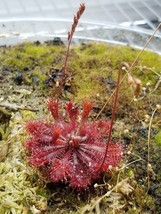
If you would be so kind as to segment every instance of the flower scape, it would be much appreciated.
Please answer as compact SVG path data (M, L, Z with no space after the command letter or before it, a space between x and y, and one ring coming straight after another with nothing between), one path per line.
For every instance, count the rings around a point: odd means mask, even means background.
M99 177L100 173L105 170L109 171L119 163L122 157L122 146L118 143L110 143L108 147L108 151L103 163L102 160L104 158L106 147L106 143L110 126L110 121L103 120L97 121L88 121L87 119L92 107L92 103L87 101L83 101L83 109L81 115L78 109L71 101L66 104L66 113L64 117L59 113L58 101L50 100L48 102L48 107L55 122L47 123L43 121L32 121L27 123L27 131L31 134L31 139L25 142L25 146L30 153L29 160L32 166L38 167L49 180L53 182L64 181L68 181L72 187L79 188L86 188L94 180Z

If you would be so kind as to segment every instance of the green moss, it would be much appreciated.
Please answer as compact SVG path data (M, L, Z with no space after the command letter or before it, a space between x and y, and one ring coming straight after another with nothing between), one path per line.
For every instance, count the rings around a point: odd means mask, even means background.
M21 110L22 117L25 119L29 120L30 119L34 119L36 115L35 112L34 112L27 110Z
M83 98L90 98L98 94L105 97L108 90L107 86L108 78L111 77L115 81L117 77L118 73L118 68L121 62L126 62L130 65L138 54L140 52L130 47L114 46L98 43L89 43L91 44L84 45L84 44L79 47L73 48L74 54L71 55L69 66L74 70L74 84L78 90L74 90L74 98L77 102ZM158 80L158 76L155 74L158 73L161 68L161 57L154 53L145 51L142 56L137 62L133 69L134 75L138 76L138 78L142 80L143 84L150 82L152 86L156 86L155 85Z
M161 146L161 131L160 131L156 134L155 139L155 141L158 146Z
M79 46L73 46L71 52L68 65L68 71L73 74L73 84L74 90L72 91L74 99L76 102L86 98L97 97L95 96L99 94L106 98L106 93L104 93L108 91L107 83L110 76L114 80L116 80L118 73L118 67L121 62L126 61L129 65L133 62L139 51L127 46L124 47L120 46L114 46L102 43L90 43L88 44L83 44ZM0 65L2 69L4 65L7 66L12 73L21 72L23 73L25 82L27 84L32 84L32 78L36 76L39 80L40 89L42 88L44 91L44 81L49 77L51 68L61 68L63 65L66 50L63 46L57 45L37 44L29 43L25 43L11 48L5 49L5 51L1 50L0 59L1 64ZM157 54L145 51L141 57L136 64L137 67L134 67L134 74L140 78L145 85L149 81L154 87L158 79L157 73L161 70L161 58Z
M149 195L148 194L145 198L145 202L147 206L148 206L150 210L155 210L155 206L154 199Z
M0 160L0 178L1 176L0 183L0 213L4 214L11 213L24 214L29 212L34 213L41 210L45 210L47 205L46 204L45 189L43 193L40 187L38 187L38 179L37 184L31 183L31 178L33 174L33 169L28 166L26 168L26 161L22 157L22 153L24 153L22 146L22 137L24 137L22 134L22 128L19 122L22 122L22 117L18 114L14 114L10 122L10 126L12 129L12 136L9 136L8 140L4 143L3 148L8 145L6 156L3 160ZM2 151L0 147L0 155ZM27 114L24 112L24 117Z
M18 45L14 47L6 49L5 48L5 52L1 55L0 56L1 65L6 65L10 67L15 68L19 70L23 70L25 68L29 68L34 66L35 63L35 65L44 66L49 66L53 63L55 58L59 58L61 53L61 50L64 49L60 46L47 46L46 44L40 45L39 45L32 43L25 43L22 45Z

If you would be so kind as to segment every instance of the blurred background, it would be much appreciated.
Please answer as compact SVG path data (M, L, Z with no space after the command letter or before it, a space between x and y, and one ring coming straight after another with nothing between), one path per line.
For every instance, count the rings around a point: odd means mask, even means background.
M86 5L86 9L81 19L75 35L74 43L87 40L102 41L119 44L134 46L141 49L145 43L161 21L161 0L112 0L85 0L83 1ZM60 37L65 40L67 33L70 28L73 18L73 17L82 1L78 0L0 0L0 45L17 43L26 40L37 40L44 41L47 39L52 39L55 37ZM159 30L151 43L148 47L148 49L161 53L161 31Z

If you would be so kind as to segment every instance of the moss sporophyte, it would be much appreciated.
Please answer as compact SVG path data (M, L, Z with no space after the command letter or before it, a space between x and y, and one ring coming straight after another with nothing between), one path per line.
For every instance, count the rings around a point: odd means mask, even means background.
M112 120L98 120L88 121L88 117L93 106L92 102L85 100L83 102L82 113L72 101L67 102L65 106L66 111L64 116L60 114L60 97L63 89L63 85L69 56L69 51L72 38L79 20L85 9L85 4L81 4L74 18L71 30L68 34L68 44L65 61L63 66L57 94L55 99L49 99L47 103L49 111L50 111L54 120L50 123L41 120L31 121L27 123L26 128L31 138L25 142L24 145L29 152L29 161L31 165L39 168L43 175L45 177L50 181L55 182L62 181L69 182L70 185L75 188L86 188L94 180L98 179L100 175L103 171L111 171L112 168L118 165L123 156L123 150L120 142L114 143L111 140L111 136L117 102L120 79L120 75L119 73L112 116Z

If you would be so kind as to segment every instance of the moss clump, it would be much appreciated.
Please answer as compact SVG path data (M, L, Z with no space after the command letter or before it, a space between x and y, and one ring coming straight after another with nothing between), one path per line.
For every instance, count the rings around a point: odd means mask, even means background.
M74 75L74 79L73 81L75 85L77 90L73 91L75 100L79 101L83 98L89 98L94 97L98 94L101 96L106 97L111 89L111 88L115 87L115 83L118 73L118 68L121 62L125 61L130 65L134 60L137 55L140 52L130 47L113 46L105 44L95 43L94 44L90 43L91 44L83 44L78 47L74 48L70 58L69 67L72 68ZM133 73L140 78L144 85L148 82L150 83L152 87L156 87L155 86L158 80L158 75L161 68L161 58L157 54L149 52L145 52L142 56L137 62L133 69Z
M32 178L34 173L30 166L26 167L26 160L21 158L24 153L21 142L23 137L22 132L22 124L19 123L22 119L21 114L17 113L16 114L12 114L12 118L11 118L9 126L11 129L11 133L8 137L6 143L1 141L0 152L0 156L1 158L3 154L3 159L0 158L0 209L0 213L5 214L13 213L18 214L23 214L39 212L39 213L45 211L47 207L46 192L37 182L36 186L33 181L32 183ZM32 113L23 112L24 116L29 115L30 118ZM4 154L4 148L7 148L6 152Z
M61 46L49 46L46 44L40 45L42 44L37 45L37 43L25 43L23 44L14 46L14 47L3 48L2 46L1 51L1 53L3 53L0 57L1 65L5 65L9 68L20 70L29 69L34 67L35 66L51 66L52 62L53 64L54 58L56 61L56 58L58 63L60 57L61 60L61 52L63 49L63 47Z
M97 94L104 97L108 94L109 88L114 87L116 78L117 77L119 64L124 61L128 62L129 66L133 62L139 51L136 50L130 47L114 46L98 43L91 43L87 44L83 44L79 46L73 46L70 55L67 74L71 73L73 78L72 79L73 88L72 93L75 101L79 101L86 98L96 97ZM62 66L64 61L66 49L64 45L54 45L31 43L25 43L23 44L6 48L2 47L0 51L0 61L0 66L4 74L9 73L13 79L16 73L22 73L24 82L25 84L34 85L36 84L40 86L39 89L44 89L44 81L49 78L53 69L60 69ZM149 81L154 88L158 80L158 74L161 68L161 59L157 54L145 51L134 67L133 71L142 81L144 85Z
M161 131L160 131L156 134L155 139L155 141L158 146L161 146Z

